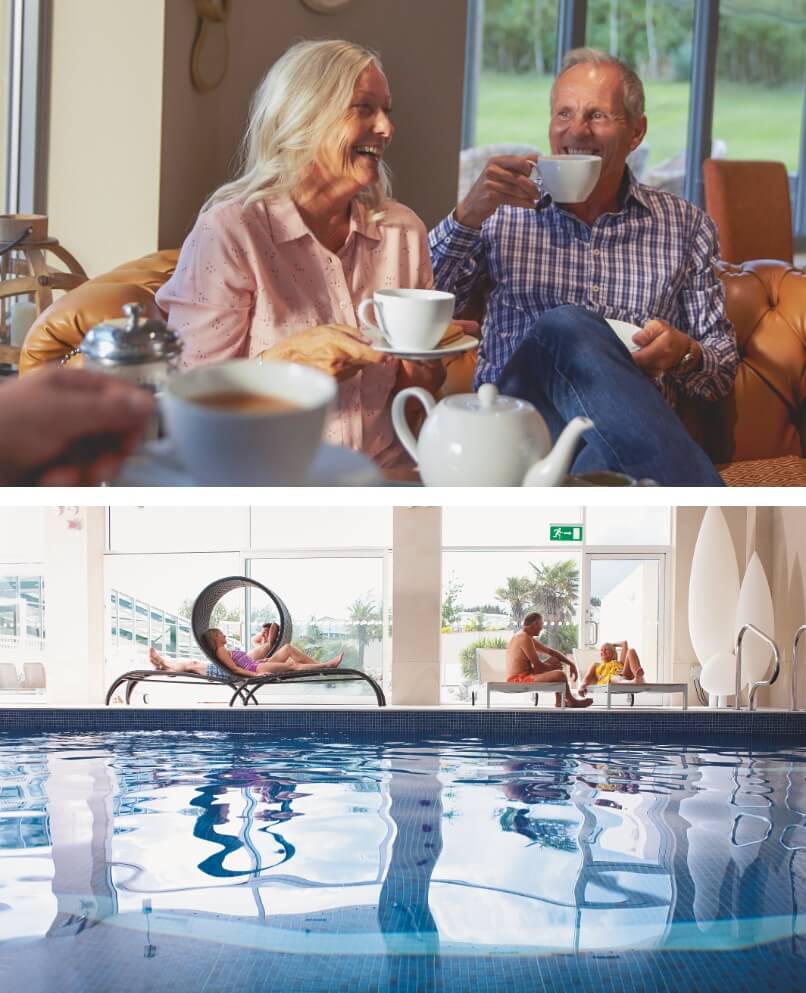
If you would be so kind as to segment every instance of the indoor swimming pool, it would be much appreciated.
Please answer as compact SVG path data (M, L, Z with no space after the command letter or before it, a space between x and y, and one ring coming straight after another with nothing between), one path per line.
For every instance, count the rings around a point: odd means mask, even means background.
M686 745L629 740L508 741L480 736L363 736L138 730L0 736L0 986L35 993L186 991L387 991L610 990L787 991L802 989L806 966L806 748L786 741L745 746L716 736Z

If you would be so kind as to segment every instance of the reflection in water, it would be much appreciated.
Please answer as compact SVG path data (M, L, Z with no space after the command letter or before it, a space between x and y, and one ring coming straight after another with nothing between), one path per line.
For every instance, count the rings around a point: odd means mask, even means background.
M27 956L41 956L58 973L57 937L94 942L93 931L125 960L158 958L180 940L203 941L203 947L287 948L309 956L335 950L379 958L385 983L392 985L403 975L416 989L438 989L447 957L548 950L613 953L642 948L737 949L784 938L789 956L806 958L806 751L748 754L719 749L648 746L485 746L479 742L363 746L218 735L114 736L107 738L0 741L0 937L26 939Z

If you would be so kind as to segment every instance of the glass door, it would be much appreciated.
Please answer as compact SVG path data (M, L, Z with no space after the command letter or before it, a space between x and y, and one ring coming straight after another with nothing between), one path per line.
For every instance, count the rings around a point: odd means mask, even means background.
M597 648L605 642L619 642L626 640L637 652L645 672L646 681L661 681L663 677L665 578L666 554L644 554L590 553L585 555L584 619L581 642L584 648Z

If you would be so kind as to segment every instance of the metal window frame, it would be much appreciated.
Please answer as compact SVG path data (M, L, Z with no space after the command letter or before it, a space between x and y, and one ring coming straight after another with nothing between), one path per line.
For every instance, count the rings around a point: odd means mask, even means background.
M4 208L7 213L47 213L47 169L48 153L52 24L52 0L10 0L10 40L7 107L6 184Z
M684 190L685 197L701 208L704 204L702 169L703 160L711 155L713 116L719 21L719 0L701 0L694 5L694 19L692 45L692 61L688 116Z
M560 0L558 10L557 33L557 41L555 59L555 74L559 73L565 54L572 49L584 46L586 35L587 7L587 0Z

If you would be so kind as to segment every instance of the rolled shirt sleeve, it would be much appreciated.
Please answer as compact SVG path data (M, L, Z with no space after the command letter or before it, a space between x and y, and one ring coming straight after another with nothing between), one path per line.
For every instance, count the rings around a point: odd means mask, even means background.
M739 359L735 330L726 316L724 287L714 268L719 258L718 236L712 220L706 215L698 212L696 218L698 223L691 242L687 277L681 289L679 299L686 326L681 328L700 344L702 351L702 366L694 371L677 377L672 373L669 377L681 392L691 397L712 401L726 396L734 385Z

